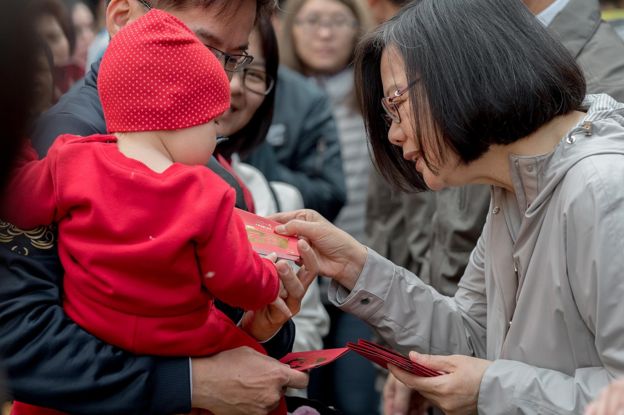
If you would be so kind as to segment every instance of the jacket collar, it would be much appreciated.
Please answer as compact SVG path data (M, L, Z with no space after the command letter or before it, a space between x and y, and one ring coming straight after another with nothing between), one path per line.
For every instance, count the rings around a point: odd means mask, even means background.
M97 80L99 72L101 61L101 57L100 59L96 61L91 65L90 69L85 75L85 80L83 81L86 83L84 84L97 89Z
M596 31L601 23L600 10L597 0L571 0L568 4L555 18L549 27L573 56L577 58L580 53Z

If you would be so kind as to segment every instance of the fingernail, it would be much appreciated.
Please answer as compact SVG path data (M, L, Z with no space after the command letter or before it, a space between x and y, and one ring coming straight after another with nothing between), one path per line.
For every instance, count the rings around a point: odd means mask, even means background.
M284 225L279 225L274 228L275 232L280 233L284 233L286 230Z
M288 267L285 263L281 262L277 264L277 269L279 273L283 275L288 273Z

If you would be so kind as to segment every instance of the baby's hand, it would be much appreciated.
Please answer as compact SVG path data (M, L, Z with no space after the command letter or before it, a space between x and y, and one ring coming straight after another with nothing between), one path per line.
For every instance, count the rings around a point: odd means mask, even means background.
M278 272L280 279L278 295L274 301L265 307L259 310L246 312L242 321L242 328L259 341L265 341L271 338L283 325L287 321L294 315L286 302L288 298L289 294L284 284L283 280L294 276L282 272ZM294 272L289 267L287 271ZM270 254L267 258L271 258Z

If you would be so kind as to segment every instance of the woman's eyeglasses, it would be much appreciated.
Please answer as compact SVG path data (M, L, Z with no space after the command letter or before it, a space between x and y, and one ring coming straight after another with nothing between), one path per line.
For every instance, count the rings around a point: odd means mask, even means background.
M409 83L406 87L396 90L393 95L387 97L383 97L381 100L382 107L386 113L382 115L387 123L389 127L393 122L397 124L401 124L401 119L399 109L399 105L404 101L396 102L398 98L404 95L417 81L414 81Z
M270 93L274 86L275 82L273 78L264 71L252 68L245 68L235 73L241 76L244 88L255 94L266 96Z
M232 72L243 70L247 66L252 62L254 58L246 52L242 54L229 54L211 46L205 45L216 57L219 61L223 67L225 71ZM152 7L148 0L136 0L141 4L147 9L151 11Z

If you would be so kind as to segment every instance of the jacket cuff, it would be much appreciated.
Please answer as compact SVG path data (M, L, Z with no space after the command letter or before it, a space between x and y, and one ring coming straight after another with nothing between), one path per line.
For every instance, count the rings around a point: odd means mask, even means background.
M149 414L156 414L187 413L191 411L191 378L190 367L188 358L162 358L157 361L153 368L151 381L152 387L152 398Z
M331 281L328 292L328 298L334 305L347 312L353 314L363 320L372 322L373 315L379 311L384 305L385 300L391 287L395 273L395 265L371 249L367 248L368 253L365 264L359 277L352 291L348 290L333 280Z
M295 326L292 320L288 320L283 326L277 334L267 341L262 344L268 355L276 359L279 359L292 351L295 337Z
M524 364L513 361L500 359L493 362L486 370L482 378L479 390L478 403L478 413L490 413L513 414L518 413L516 401L516 388L523 377L522 373Z

